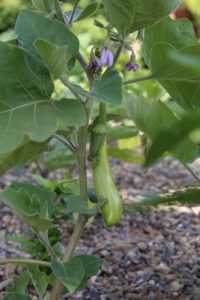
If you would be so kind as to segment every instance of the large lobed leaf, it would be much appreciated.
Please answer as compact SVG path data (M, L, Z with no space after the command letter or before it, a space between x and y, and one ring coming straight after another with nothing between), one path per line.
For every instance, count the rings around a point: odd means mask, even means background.
M72 99L64 99L54 102L50 99L53 91L53 85L48 71L45 66L35 59L29 53L18 47L4 43L0 43L0 69L4 71L0 75L0 88L1 92L0 105L0 136L1 140L0 149L0 153L4 153L10 151L23 140L24 136L28 136L29 139L36 142L42 142L49 138L57 129L57 123L60 121L69 126L80 125L85 123L85 116L83 107L76 101Z
M188 68L175 61L170 53L175 53L176 55L191 56L200 56L200 46L195 37L195 35L191 25L188 20L174 21L167 18L166 19L150 27L145 30L145 38L143 46L143 54L146 62L153 75L160 83L175 101L186 110L191 110L196 107L200 107L200 77L198 69L192 69L188 73Z
M107 15L108 20L117 28L120 33L124 36L139 29L144 28L162 19L168 15L173 11L181 4L181 0L125 0L127 1L121 0L101 0L106 9Z

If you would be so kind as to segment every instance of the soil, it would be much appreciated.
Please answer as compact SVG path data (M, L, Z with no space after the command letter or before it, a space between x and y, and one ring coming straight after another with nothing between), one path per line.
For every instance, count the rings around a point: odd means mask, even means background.
M104 259L104 264L98 274L89 280L88 288L77 292L72 296L67 294L62 298L72 300L78 299L83 300L116 300L120 299L127 300L165 300L200 300L200 206L172 206L141 212L127 212L121 221L116 227L108 228L104 225L101 216L97 217L96 222L87 226L77 249L77 254L92 254ZM191 175L180 163L173 159L164 159L152 167L146 170L131 164L123 164L117 161L113 161L113 169L118 187L126 203L133 201L137 197L157 193L171 192L178 189L196 185L196 181ZM6 241L6 235L19 234L27 229L6 206L1 206L0 216L1 220L0 229L0 256L8 258L21 255L19 245ZM13 277L20 269L10 265L0 267L0 287L3 294L7 286L11 284ZM67 246L72 230L72 224L66 224L63 228L63 241ZM2 186L15 180L17 175L11 171L2 180ZM196 173L200 173L200 163L197 159L191 166ZM21 182L29 180L26 174L20 177ZM38 298L32 295L32 299Z

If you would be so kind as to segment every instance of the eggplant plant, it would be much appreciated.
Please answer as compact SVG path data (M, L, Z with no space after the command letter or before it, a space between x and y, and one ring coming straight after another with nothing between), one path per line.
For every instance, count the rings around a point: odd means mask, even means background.
M191 23L187 20L173 20L168 16L182 4L180 0L100 0L83 7L81 0L71 1L68 6L58 0L32 0L34 10L22 10L17 19L15 28L16 40L0 42L0 165L0 174L2 175L17 164L25 163L49 150L49 144L54 140L61 142L66 149L66 154L70 150L78 166L79 178L64 180L56 184L45 179L39 179L40 186L16 182L0 193L0 201L12 208L21 220L29 226L36 238L43 246L48 255L26 258L1 259L0 264L15 264L24 266L24 270L5 293L3 299L12 299L27 300L31 299L27 287L31 282L39 299L61 300L64 292L74 293L77 289L86 287L88 278L96 274L103 263L100 258L86 254L76 255L77 244L89 219L101 213L107 226L115 226L120 220L123 213L123 202L116 188L109 163L107 149L107 142L110 135L117 137L117 129L111 132L107 122L117 117L109 112L108 108L122 106L126 112L126 119L133 121L135 125L132 132L125 132L129 137L142 131L147 140L145 166L152 164L165 153L169 152L185 165L197 157L197 144L190 133L199 127L200 121L200 64L199 60L200 48ZM60 200L65 214L78 214L72 235L67 248L58 250L51 238L53 230L58 227L56 212ZM83 55L76 29L81 27L81 21L93 18L97 34L102 31L105 38L98 44L91 44L89 56ZM151 96L138 95L133 89L134 84L157 81L168 94L167 102L159 97L153 100ZM186 199L184 195L191 196L195 203L200 195L200 190L196 188L167 198L167 203ZM58 80L66 89L66 97L56 97L55 84ZM94 190L89 190L86 167L89 163L92 169ZM138 60L132 43L139 44L142 50L142 60ZM78 67L81 71L82 82L74 81L73 72ZM79 183L79 189L68 188L70 181ZM157 205L166 198L159 197L149 202ZM122 66L120 58L124 52L128 58ZM119 127L118 131L119 137L125 128ZM61 238L58 233L56 243ZM141 205L146 205L144 200Z

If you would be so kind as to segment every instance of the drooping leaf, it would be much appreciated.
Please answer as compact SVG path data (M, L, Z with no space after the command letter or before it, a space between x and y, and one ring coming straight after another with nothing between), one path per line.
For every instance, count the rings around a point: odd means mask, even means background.
M17 146L7 153L0 154L0 176L1 176L7 171L11 168L19 164L22 164L27 162L31 160L36 156L39 154L44 152L47 148L48 140L43 142L34 142L29 139L25 136L21 143L17 145Z
M130 118L134 120L135 123L140 130L147 134L148 137L154 142L157 136L161 130L167 131L174 122L178 122L177 118L172 112L164 103L160 101L156 102L151 102L142 98L138 99L132 96L127 95L126 101L127 109L127 113ZM195 158L197 149L196 150L196 145L192 142L188 136L187 132L183 137L181 143L174 144L172 152L180 161L185 162Z
M142 50L145 61L149 66L150 62L150 57L151 51L153 47L156 43L167 43L171 45L178 50L187 46L198 44L192 23L186 19L173 20L168 17L163 20L145 29L145 38L143 44Z
M152 208L156 207L160 205L172 205L179 204L184 205L189 204L193 204L195 205L200 203L200 188L186 188L188 189L179 190L175 192L161 195L155 195L149 196L141 200L138 200L131 203L126 206L126 207L128 211L135 210L139 210Z
M27 286L30 280L30 277L27 271L25 271L18 277L17 277L13 283L13 287L12 288L8 288L7 291L13 293L25 294Z
M119 72L112 70L107 70L102 76L102 78L98 81L96 83L89 92L84 90L79 86L78 85L74 85L74 87L78 92L87 97L90 97L95 100L99 102L102 102L114 105L120 105L122 102L122 80L119 74Z
M160 129L154 139L154 141L151 147L148 152L145 165L148 166L154 162L164 153L167 151L173 151L175 147L183 142L188 134L200 126L200 112L197 110L187 114L183 116L180 120L176 120L170 124L171 125L167 128Z
M72 57L70 53L68 51L68 46L65 46L59 47L54 44L53 44L42 39L37 39L34 43L34 45L41 57L43 61L48 67L51 73L53 74L55 78L59 78L61 75L65 74L66 71L68 71L68 63Z
M118 29L122 36L126 36L127 34L148 26L155 23L160 20L164 18L177 8L181 4L181 0L125 0L127 1L121 0L101 0L106 9L107 15L108 20Z
M24 136L28 136L29 139L36 142L42 142L49 138L57 129L59 120L68 126L84 124L85 120L85 115L83 107L76 101L72 99L63 99L59 101L51 101L51 95L53 92L53 85L48 71L45 66L41 64L38 60L34 59L32 55L20 48L0 42L0 69L4 71L1 72L0 79L1 101L0 99L0 136L1 140L0 149L0 153L4 153L10 151L23 140Z
M48 211L48 205L47 201L44 200L46 199L40 199L40 197L36 194L35 193L32 197L23 189L16 190L10 187L9 186L6 190L1 193L0 194L0 201L1 201L6 205L10 206L23 221L32 228L37 231L45 231L50 228L52 227L52 220L48 218L47 219Z
M33 285L37 293L40 297L40 298L43 297L44 293L45 293L47 286L50 280L49 276L47 276L45 272L41 272L39 266L37 265L28 265L26 266L30 277Z
M46 17L38 13L26 10L22 10L19 15L17 20L16 25L15 31L21 40L25 48L35 55L37 55L36 50L34 46L34 41L39 38L44 40L59 47L68 46L68 53L74 57L76 56L79 48L79 42L76 36L63 24L59 21L52 19Z
M51 264L52 270L55 276L59 279L60 279L64 286L68 289L70 293L73 293L79 286L84 278L85 273L84 270L82 263L80 259L74 257L67 262L65 263L61 263L53 259Z
M80 197L81 196L72 195L70 196L64 198L64 199L67 204L68 211L71 213L78 213L88 215L95 215L97 212L98 211L97 208L90 208L85 204L83 202Z

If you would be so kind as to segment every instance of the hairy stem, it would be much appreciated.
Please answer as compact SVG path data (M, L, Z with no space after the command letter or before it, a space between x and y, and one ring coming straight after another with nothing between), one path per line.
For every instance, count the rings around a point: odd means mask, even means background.
M77 150L75 146L75 145L72 144L70 140L68 140L56 133L54 134L53 135L54 139L55 138L68 148L69 148L75 155Z
M49 262L45 261L38 260L32 259L16 258L12 258L10 259L0 259L0 265L11 264L21 265L22 264L35 264L48 267L51 267L51 264Z

